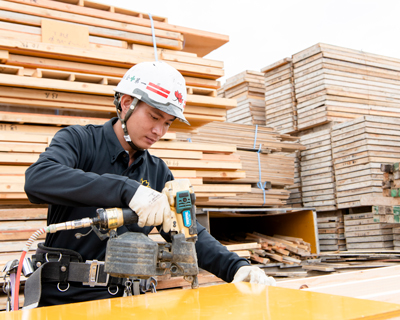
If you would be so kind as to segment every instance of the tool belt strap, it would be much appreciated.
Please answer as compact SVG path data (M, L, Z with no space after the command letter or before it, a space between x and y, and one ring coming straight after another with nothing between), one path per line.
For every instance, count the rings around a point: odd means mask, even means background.
M68 285L69 282L77 282L91 287L98 286L108 287L115 286L123 286L128 279L124 278L111 277L106 273L104 271L104 262L95 260L92 261L64 263L60 261L54 261L46 262L41 266L26 280L24 294L25 296L24 309L28 309L37 307L39 303L41 295L42 282L56 282L60 285Z

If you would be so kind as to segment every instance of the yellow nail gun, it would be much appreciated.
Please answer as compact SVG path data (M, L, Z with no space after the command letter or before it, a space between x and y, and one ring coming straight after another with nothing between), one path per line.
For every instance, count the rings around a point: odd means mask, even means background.
M197 239L197 229L195 213L195 193L188 179L174 180L167 183L163 191L168 197L172 212L171 243L157 243L142 233L128 232L117 236L116 227L137 222L138 216L130 209L114 208L97 210L97 217L93 219L93 225L99 226L99 230L109 230L110 239L107 244L104 271L114 277L147 279L152 276L169 274L173 277L182 276L191 283L192 288L198 287L198 273L197 256L195 248L195 243Z

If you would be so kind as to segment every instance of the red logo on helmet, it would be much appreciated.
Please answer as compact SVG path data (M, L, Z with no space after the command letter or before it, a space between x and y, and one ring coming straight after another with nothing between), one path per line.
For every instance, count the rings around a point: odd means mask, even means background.
M175 91L175 96L180 104L183 102L182 94L178 91Z

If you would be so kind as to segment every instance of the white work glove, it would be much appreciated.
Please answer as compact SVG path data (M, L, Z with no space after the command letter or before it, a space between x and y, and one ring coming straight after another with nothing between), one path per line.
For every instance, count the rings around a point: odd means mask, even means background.
M170 206L166 195L150 188L141 185L137 190L129 203L129 207L138 215L138 227L151 226L157 226L163 224L163 228L164 232L168 232L171 228L171 215Z
M255 283L272 286L276 286L276 282L274 278L272 277L266 276L265 272L261 269L259 267L253 266L241 266L237 271L232 282L232 283L244 281L246 282Z

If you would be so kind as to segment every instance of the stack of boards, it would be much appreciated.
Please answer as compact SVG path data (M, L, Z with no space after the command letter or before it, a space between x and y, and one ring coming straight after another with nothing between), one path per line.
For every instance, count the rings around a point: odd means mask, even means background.
M296 132L298 128L297 123L297 104L294 83L294 66L291 58L286 58L261 69L264 74L265 96L265 110L266 126L273 127L280 132L285 133L292 133Z
M319 241L320 251L342 251L347 249L346 244L345 232L344 225L345 218L346 216L344 210L335 210L331 211L317 212L317 216L318 234Z
M139 62L155 60L154 50L152 46L150 20L144 16L136 17L137 13L119 10L113 7L96 6L92 3L81 1L76 5L56 1L42 0L33 2L25 0L1 1L0 28L0 80L2 104L0 120L39 124L66 125L83 122L78 118L82 117L93 123L101 123L115 114L113 103L114 88L128 69ZM205 44L213 42L217 47L225 42L225 36L173 26L165 22L154 21L158 58L178 69L185 77L188 87L188 96L185 114L193 128L212 121L225 121L226 110L236 106L236 101L217 97L216 91L220 85L216 80L224 74L222 62L200 58L195 50L203 51L192 45L192 52L182 52L183 41L188 40L197 32L197 37L202 37ZM184 125L177 122L173 127L178 128Z
M245 183L253 186L250 194L238 194L232 197L213 197L206 201L196 201L197 205L212 206L245 206L250 207L259 206L284 205L289 196L289 191L284 188L293 185L294 181L294 158L293 153L299 150L304 150L305 148L297 142L299 138L284 134L280 134L271 128L232 123L217 123L213 122L203 126L195 132L177 132L177 140L189 140L193 143L222 144L234 142L238 150L235 154L239 157L242 164L242 169L245 173L244 177L229 182L232 184L240 184ZM236 140L238 136L240 139Z
M400 157L400 148L396 146L398 142L400 133L400 127L393 118L373 116L362 116L353 120L337 124L326 129L322 125L320 129L300 136L300 141L307 149L301 152L300 164L302 197L304 206L309 207L315 207L318 211L322 211L358 207L366 205L374 205L373 199L382 195L382 186L383 174L380 169L381 164L393 162Z
M308 149L301 152L300 171L301 178L302 200L305 207L312 207L319 211L330 211L336 209L336 195L334 171L332 169L332 157L331 134L331 129L326 129L300 136L300 143Z
M300 159L300 150L295 152L290 155L294 158L294 183L291 185L285 187L290 193L289 198L287 201L287 205L290 207L303 207L302 192L301 176Z
M380 169L381 163L391 163L400 158L400 147L397 146L399 141L400 127L395 118L370 116L363 116L354 120L333 126L332 131L332 150L337 187L337 204L339 208L362 206L366 202L361 201L366 198L372 198L382 195L382 186L383 174ZM374 205L373 200L369 205Z
M48 1L9 0L0 2L0 151L2 155L0 159L0 205L25 205L29 204L23 189L25 169L35 161L48 145L54 135L60 128L70 125L102 124L116 115L113 103L114 88L129 68L139 62L155 60L149 15L87 1ZM226 181L244 177L234 144L222 145L191 144L174 141L175 135L174 131L187 130L195 131L198 127L213 121L221 122L226 119L226 111L236 105L236 100L217 97L216 91L221 86L217 79L224 74L222 62L201 58L208 53L228 41L226 36L167 24L167 18L153 16L158 59L177 68L186 78L188 94L185 116L191 123L190 127L175 120L169 133L150 151L166 161L177 177L190 178L201 198L250 192L251 185L225 185ZM224 176L223 183L204 188L202 180L211 176L218 183L218 176ZM196 174L196 170L204 170L200 176Z
M263 73L255 71L246 70L246 71L227 79L222 88L218 89L218 96L227 98L236 99L237 103L237 107L227 111L226 120L228 122L255 125L266 125L265 116L264 83L263 78Z
M351 209L349 214L344 216L345 232L346 241L348 250L366 251L375 250L390 250L394 249L393 233L394 228L398 225L379 221L376 214L377 209L372 206L364 207Z
M319 43L313 46L261 69L265 79L266 124L283 133L296 133L308 150L302 151L299 161L301 180L290 188L294 204L301 197L304 207L314 207L320 211L368 205L374 205L367 199L381 193L379 164L396 161L398 149L397 145L400 127L396 125L396 120L400 115L400 96L397 92L400 88L400 60L393 58L325 44ZM332 139L329 143L329 133Z
M397 92L400 88L399 76L400 60L397 59L350 49L320 43L293 55L296 100L297 98L298 128L301 130L331 121L342 122L364 115L373 115L393 117L399 117L400 96Z

